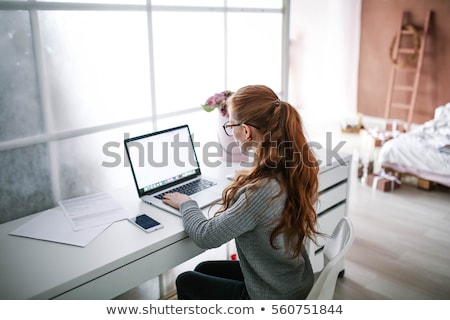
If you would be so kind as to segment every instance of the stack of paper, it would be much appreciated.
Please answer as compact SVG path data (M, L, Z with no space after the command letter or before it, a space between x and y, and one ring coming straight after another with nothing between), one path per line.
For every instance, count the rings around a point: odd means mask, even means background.
M68 244L84 247L87 245L105 230L114 222L127 218L127 212L107 193L98 193L82 197L61 201L60 206L55 208L44 211L15 230L9 233L13 235Z
M72 227L75 231L82 230L93 227L112 223L126 218L126 214L119 204L107 193L98 193L72 199L64 200L59 202L60 206L64 212Z

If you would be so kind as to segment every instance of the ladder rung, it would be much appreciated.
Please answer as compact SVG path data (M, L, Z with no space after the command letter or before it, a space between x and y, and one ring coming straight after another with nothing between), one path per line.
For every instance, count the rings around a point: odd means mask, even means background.
M410 104L394 103L392 104L392 108L399 109L407 110L411 108Z
M415 33L411 30L402 29L401 32L401 34L406 35L412 35Z
M417 70L417 68L413 67L404 67L396 69L397 71L410 72L416 72Z
M400 85L398 85L394 87L395 90L406 91L413 91L414 89L414 87L412 86Z
M415 53L416 51L415 49L409 48L399 48L398 52L400 53L411 54Z

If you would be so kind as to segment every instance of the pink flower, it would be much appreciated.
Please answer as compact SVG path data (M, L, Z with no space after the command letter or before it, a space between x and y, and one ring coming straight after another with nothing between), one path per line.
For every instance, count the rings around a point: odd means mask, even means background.
M228 116L227 107L227 98L231 96L234 93L228 90L227 90L220 93L217 93L207 99L205 104L202 105L203 109L208 112L210 112L215 109L218 108L223 116Z

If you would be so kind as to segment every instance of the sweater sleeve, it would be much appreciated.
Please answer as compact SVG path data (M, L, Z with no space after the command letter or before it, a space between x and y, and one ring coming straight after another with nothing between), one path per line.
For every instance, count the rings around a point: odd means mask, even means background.
M276 201L269 201L279 190L278 183L274 189L273 184L269 183L264 187L259 187L247 196L242 192L232 206L227 210L219 215L209 219L205 217L195 201L191 200L181 204L180 209L183 219L183 223L186 231L192 239L199 247L207 249L218 247L227 242L249 231L254 229L260 224L268 222L267 217L267 213L274 209L273 206L279 206L281 198Z

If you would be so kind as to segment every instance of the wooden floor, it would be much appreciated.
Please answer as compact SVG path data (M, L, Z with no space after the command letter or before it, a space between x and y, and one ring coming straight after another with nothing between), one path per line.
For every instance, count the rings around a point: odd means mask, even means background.
M410 182L403 183L400 189L386 193L369 188L352 177L348 214L355 227L355 240L346 257L345 276L338 280L335 293L335 299L393 299L397 300L412 299L450 299L450 190L443 187L436 190L426 191L418 189Z

